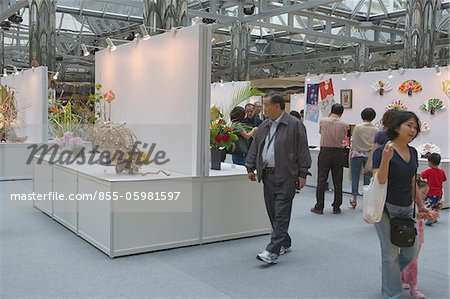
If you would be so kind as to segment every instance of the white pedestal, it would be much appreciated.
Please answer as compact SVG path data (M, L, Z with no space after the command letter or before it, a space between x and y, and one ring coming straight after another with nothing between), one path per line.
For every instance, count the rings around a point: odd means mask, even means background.
M113 167L94 165L52 165L44 161L39 166L34 158L34 192L39 193L47 193L51 191L68 196L98 195L96 200L35 201L33 205L51 216L57 221L111 257L119 256L211 242L265 234L270 232L270 224L266 215L262 193L262 185L247 180L245 168L233 168L229 165L223 164L223 170L214 172L202 182L200 178L173 173L171 177L131 175L116 175ZM180 191L184 194L191 196L192 201L178 206L172 211L154 201L135 201L122 198L116 201L99 200L99 194L116 193L121 195L145 192L161 192L164 191Z
M26 163L28 159L31 152L32 151L26 148L32 144L28 143L0 143L0 180L32 179L32 165Z

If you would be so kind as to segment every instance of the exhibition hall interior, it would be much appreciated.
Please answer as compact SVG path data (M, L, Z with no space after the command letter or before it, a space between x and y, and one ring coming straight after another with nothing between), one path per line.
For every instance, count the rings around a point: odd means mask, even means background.
M0 0L0 298L253 298L450 298L449 217L450 183L450 0Z

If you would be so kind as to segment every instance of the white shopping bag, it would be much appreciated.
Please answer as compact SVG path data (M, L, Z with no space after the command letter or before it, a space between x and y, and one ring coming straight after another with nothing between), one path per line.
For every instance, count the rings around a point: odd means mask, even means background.
M368 186L364 186L363 195L363 218L365 222L369 224L373 224L381 220L384 207L386 199L387 189L387 180L385 184L380 184L378 180L377 173L372 178L371 182Z

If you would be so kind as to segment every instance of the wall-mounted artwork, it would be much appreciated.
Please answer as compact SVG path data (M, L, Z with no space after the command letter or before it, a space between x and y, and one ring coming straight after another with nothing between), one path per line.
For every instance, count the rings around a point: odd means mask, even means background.
M422 111L428 112L433 115L436 111L440 111L445 109L445 107L443 103L440 99L436 98L432 98L434 99L430 99L421 105L420 105L419 109Z
M442 82L442 85L443 91L447 96L450 100L450 80L446 80Z
M340 90L340 102L344 109L348 109L352 108L352 89L342 89L344 90Z
M392 109L402 111L407 110L407 106L402 101L398 100L393 100L395 101L391 101L386 107L386 110L390 110Z
M420 124L420 131L423 132L427 132L431 130L428 123L424 121L421 121Z
M410 96L412 96L413 93L418 92L422 90L422 86L418 81L414 80L408 80L404 82L399 86L399 92L406 93Z
M380 80L371 85L371 88L381 96L386 92L387 92L393 89L389 82L382 80Z
M441 154L441 152L440 148L436 145L432 143L427 143L420 145L417 149L422 158L427 158L430 154L434 153Z

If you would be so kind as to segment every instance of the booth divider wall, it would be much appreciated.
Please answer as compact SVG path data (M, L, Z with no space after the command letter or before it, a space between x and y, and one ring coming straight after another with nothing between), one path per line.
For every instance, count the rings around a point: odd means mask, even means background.
M27 140L23 143L0 143L0 180L25 179L32 179L32 166L26 163L31 152L27 147L33 144L47 143L48 137L48 97L47 93L48 87L48 74L47 67L37 67L20 72L18 75L13 74L6 77L0 78L0 83L11 89L14 93L18 114L18 125L15 129L17 136L28 136Z

